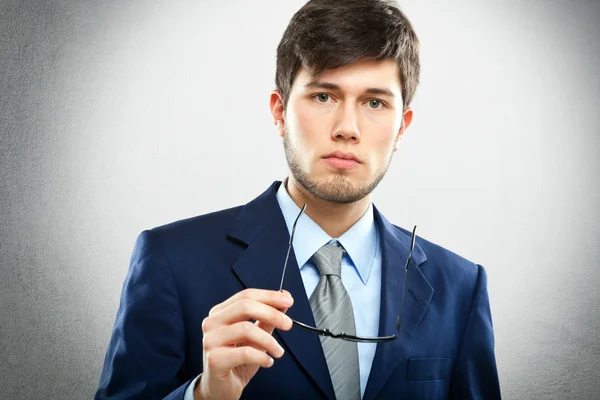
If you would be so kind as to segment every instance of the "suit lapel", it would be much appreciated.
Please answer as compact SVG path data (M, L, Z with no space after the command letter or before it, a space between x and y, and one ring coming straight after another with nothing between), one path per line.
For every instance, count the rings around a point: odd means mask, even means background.
M420 246L415 242L412 259L408 269L404 308L399 337L394 342L378 343L370 374L363 400L371 400L375 398L401 360L407 356L407 352L410 342L428 307L434 291L418 266L425 262L427 258ZM382 290L380 314L380 335L390 335L396 332L396 326L397 318L400 314L402 290L404 275L404 266L409 254L411 236L411 232L402 231L390 224L374 206L375 221L378 226L382 245Z
M233 270L245 287L278 290L289 240L289 233L275 195L281 182L275 182L268 190L243 208L229 237L242 242L248 246L233 266ZM274 335L279 337L286 346L293 357L329 398L335 398L333 388L319 338L318 336L294 327L289 331L275 331ZM293 249L288 262L283 288L291 293L296 303L286 312L291 318L314 326L314 320Z

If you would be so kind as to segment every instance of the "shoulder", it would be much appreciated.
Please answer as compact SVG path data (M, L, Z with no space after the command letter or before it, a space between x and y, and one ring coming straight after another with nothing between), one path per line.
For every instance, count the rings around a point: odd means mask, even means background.
M238 206L176 221L150 229L149 230L163 246L165 248L175 248L196 247L203 244L209 246L221 240L225 239L244 206Z
M480 280L486 278L485 270L483 266L462 256L451 250L417 235L414 244L419 246L425 254L427 258L425 262L418 266L421 271L435 288L441 285L446 286L450 285L460 289L470 291L474 290ZM399 234L411 236L411 232L401 227L394 225Z

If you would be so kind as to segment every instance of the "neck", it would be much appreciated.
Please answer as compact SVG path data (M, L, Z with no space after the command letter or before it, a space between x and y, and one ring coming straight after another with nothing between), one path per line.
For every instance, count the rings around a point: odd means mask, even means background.
M371 197L370 194L357 202L343 204L330 202L325 200L319 199L307 191L290 175L286 188L290 196L296 205L301 209L304 204L308 204L305 213L330 236L333 238L338 238L355 224L364 214L369 206Z

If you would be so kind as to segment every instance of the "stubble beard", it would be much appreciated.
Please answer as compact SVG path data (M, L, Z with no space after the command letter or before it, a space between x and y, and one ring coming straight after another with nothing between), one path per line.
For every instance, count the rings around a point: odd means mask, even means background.
M289 138L289 134L286 129L283 142L287 162L291 172L296 181L308 192L317 198L326 201L339 204L346 204L356 202L363 199L373 191L381 181L385 175L391 162L393 152L391 152L387 162L375 177L369 182L354 184L345 175L343 171L337 173L325 182L318 182L310 177L302 168L298 160L297 153Z

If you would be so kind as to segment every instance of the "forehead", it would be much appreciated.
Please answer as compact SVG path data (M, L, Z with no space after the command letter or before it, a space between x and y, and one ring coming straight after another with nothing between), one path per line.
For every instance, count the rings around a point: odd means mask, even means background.
M385 60L381 61L360 61L334 69L326 70L314 78L309 70L303 66L298 70L292 86L292 91L301 91L314 90L314 87L306 86L312 83L331 83L340 87L340 90L350 92L361 92L368 88L380 88L389 90L399 97L401 94L399 71L396 61L392 60Z

